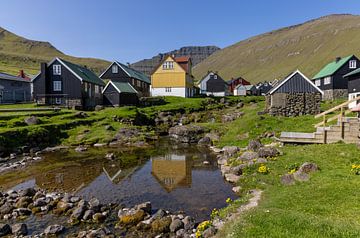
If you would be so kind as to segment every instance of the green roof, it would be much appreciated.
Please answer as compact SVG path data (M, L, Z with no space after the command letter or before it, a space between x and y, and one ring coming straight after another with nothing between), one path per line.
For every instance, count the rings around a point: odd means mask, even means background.
M355 55L351 55L343 58L342 58L338 61L334 61L325 66L322 70L313 77L313 79L323 78L324 77L332 75L339 69Z
M111 82L120 92L125 93L133 93L137 94L137 92L129 83L125 82L118 82L110 81L109 83Z
M84 81L87 82L99 85L105 86L105 83L94 73L90 70L88 68L77 65L62 59L59 59Z
M125 65L120 63L121 62L115 62L118 64L131 76L129 77L135 78L139 80L149 84L151 83L149 78L144 74L129 67Z
M342 77L347 77L353 75L359 74L360 72L360 68L359 68L355 70L350 72L347 74Z

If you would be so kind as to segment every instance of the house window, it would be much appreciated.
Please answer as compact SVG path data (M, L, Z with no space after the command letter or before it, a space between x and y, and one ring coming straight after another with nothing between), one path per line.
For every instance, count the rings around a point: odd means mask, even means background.
M170 61L167 61L163 63L163 69L167 70L172 69L174 69L174 62Z
M118 67L115 63L112 67L112 72L113 74L117 74L118 72Z
M141 81L137 81L137 86L140 87L141 87Z
M171 87L166 87L165 90L165 92L171 92Z
M92 84L89 84L89 97L93 96L92 95Z
M62 82L60 81L53 81L53 91L62 91Z
M55 98L55 104L61 104L62 103L62 99L60 98Z
M331 83L331 77L329 76L327 77L325 77L324 80L324 85L327 85Z
M99 90L99 86L97 85L95 85L95 94L99 94L100 93Z
M217 79L217 75L214 75L214 79Z
M53 75L61 75L61 65L53 65Z
M321 80L319 79L320 80L315 80L315 85L317 86L321 86Z
M349 68L352 69L356 69L357 67L357 61L356 60L353 60L349 61Z

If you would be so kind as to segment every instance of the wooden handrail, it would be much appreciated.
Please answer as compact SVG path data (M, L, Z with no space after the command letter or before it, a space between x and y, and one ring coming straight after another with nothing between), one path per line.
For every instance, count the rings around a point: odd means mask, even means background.
M326 122L330 122L338 119L343 115L340 114L338 114L326 120ZM324 121L323 121L319 123L313 126L315 127L315 128L320 126L324 124ZM346 110L344 113L344 115L348 114L352 111L350 110Z
M355 101L356 101L360 100L360 96L358 97L357 97L341 104L333 108L321 113L316 115L315 118L318 118L328 114L342 108L342 107L346 106L351 103Z

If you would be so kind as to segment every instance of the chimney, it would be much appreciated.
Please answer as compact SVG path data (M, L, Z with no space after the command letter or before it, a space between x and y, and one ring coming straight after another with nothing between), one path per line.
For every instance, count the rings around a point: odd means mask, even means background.
M128 62L126 63L129 68L131 68L131 64Z
M20 70L19 73L19 77L24 78L25 78L25 75L24 70Z
M45 77L47 68L47 63L43 63L45 62L41 63L41 75Z
M341 59L342 58L338 56L337 58L336 56L336 63L338 63Z

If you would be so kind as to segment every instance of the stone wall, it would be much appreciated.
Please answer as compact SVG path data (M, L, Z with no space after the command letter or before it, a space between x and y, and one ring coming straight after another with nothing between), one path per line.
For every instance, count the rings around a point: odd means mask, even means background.
M320 113L321 93L292 93L288 94L284 93L275 93L275 94L267 96L266 101L266 107L270 115L275 116L299 116L308 114L312 114L312 115Z
M336 89L332 90L324 90L323 100L333 100L335 99L342 98L346 99L348 96L348 90L346 89Z

